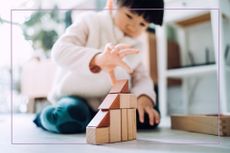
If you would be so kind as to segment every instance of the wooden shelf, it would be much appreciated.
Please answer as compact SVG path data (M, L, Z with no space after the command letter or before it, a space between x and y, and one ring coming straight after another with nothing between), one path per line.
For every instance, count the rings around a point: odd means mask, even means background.
M210 13L204 13L206 14L202 14L202 15L187 19L180 21L177 22L178 25L184 27L193 26L191 25L199 24L205 22L210 21L211 18Z
M222 87L220 91L221 102L220 109L222 113L227 113L227 101L229 101L229 97L227 94L227 85L225 72L230 72L230 66L224 65L224 58L223 52L218 52L219 47L223 47L226 40L224 36L228 34L226 31L227 27L219 25L223 25L225 19L230 15L229 11L230 7L230 1L214 0L213 1L207 0L172 0L167 2L165 8L170 8L165 11L164 24L163 28L156 27L157 41L160 45L157 45L158 66L159 70L158 76L159 80L159 97L161 114L163 117L167 116L168 102L168 98L167 94L168 90L168 86L167 83L169 78L175 79L183 79L182 88L183 93L181 96L183 102L182 105L184 112L182 113L188 113L189 96L189 92L187 82L187 78L208 75L213 75L217 74L217 64L200 66L178 68L174 69L167 69L167 52L168 46L167 41L168 37L167 36L172 33L167 31L168 26L172 26L173 28L177 28L176 33L177 40L180 47L181 57L182 64L186 62L186 51L189 50L186 37L186 31L188 27L196 25L202 23L210 22L211 31L214 51L215 55L215 60L219 55L220 59L220 64L219 70L220 74L219 83ZM224 34L219 37L219 33ZM219 40L222 40L220 44L219 45ZM197 38L200 39L205 39L203 38Z
M216 65L214 64L212 65L198 66L182 68L175 69L171 69L166 71L166 76L170 78L181 78L186 77L197 76L210 73L215 73L217 69L216 70Z

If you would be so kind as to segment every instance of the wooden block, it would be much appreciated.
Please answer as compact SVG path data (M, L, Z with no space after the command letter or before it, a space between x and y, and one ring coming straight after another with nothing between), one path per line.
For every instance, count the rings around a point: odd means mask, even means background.
M108 143L109 141L109 127L101 128L91 127L87 127L86 130L86 135L87 143L94 144L101 144Z
M128 119L128 140L132 140L136 139L136 130L137 132L136 127L136 109L127 109Z
M218 133L217 126L218 128L218 122L217 118L213 117L200 116L196 115L192 115L188 116L171 116L171 128L173 129L177 129L194 132L204 133L208 134L212 134L217 135Z
M136 116L136 109L132 109L132 114L133 118L132 122L133 126L133 138L135 141L137 133L137 129Z
M110 121L109 115L109 111L105 111L99 110L97 113L87 126L92 127L109 127L109 119Z
M230 116L228 115L221 115L219 119L220 119L220 126L221 124L220 135L223 136L230 136Z
M108 94L99 107L99 109L107 110L110 109L118 109L120 108L119 95L117 94Z
M116 93L129 93L128 80L118 80L112 88L109 93L115 94Z
M120 108L137 108L137 97L133 94L119 94L120 100Z
M121 109L121 124L122 128L121 129L122 141L127 141L128 139L128 121L127 114L128 116L127 111L127 109Z
M117 109L113 110L109 110L110 114L110 130L109 132L110 142L117 142L121 141L121 111L120 109Z
M219 134L221 136L230 136L230 130L229 126L230 120L230 116L228 116L222 115L218 117L218 115L175 115L171 116L171 128L174 129L182 130L186 131L202 133L206 134L217 135ZM219 121L218 119L219 117Z
M104 99L102 103L99 107L99 109L107 110L110 109L128 108L137 108L137 99L135 95L133 94L111 94L107 95L105 99Z

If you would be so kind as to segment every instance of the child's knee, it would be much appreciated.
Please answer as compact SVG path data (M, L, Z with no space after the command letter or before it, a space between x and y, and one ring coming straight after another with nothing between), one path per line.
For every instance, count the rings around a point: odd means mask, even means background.
M67 134L76 133L80 133L85 132L85 129L87 125L90 120L90 113L88 108L85 102L76 100L77 101L71 102L70 102L63 108L62 113L62 117L59 118L61 118L57 125L57 129L58 129L60 133Z
M77 98L69 97L64 97L58 102L56 106L49 106L44 109L41 113L41 122L45 129L49 131L66 134L67 133L80 133L85 131L85 127L86 127L91 118L91 114L87 104L86 105L85 101Z
M53 108L55 107L49 106L45 108L44 108L41 113L40 116L41 123L44 128L49 131L54 132L58 132L56 125L57 121L57 119L54 113L55 109Z
M69 114L71 118L76 119L82 122L88 122L86 121L90 120L91 116L90 111L88 107L85 103L85 102L80 100L76 100L75 102L67 106L67 110L66 110L68 114Z

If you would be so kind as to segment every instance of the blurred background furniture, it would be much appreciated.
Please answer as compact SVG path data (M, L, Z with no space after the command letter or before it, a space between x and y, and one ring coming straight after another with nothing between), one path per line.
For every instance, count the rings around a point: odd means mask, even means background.
M39 104L36 102L45 102L47 96L51 89L54 76L56 69L56 68L53 62L49 59L44 59L40 60L36 59L32 59L23 65L22 69L21 80L21 93L28 98L27 108L27 112L31 113L35 113L37 110L36 103Z
M189 113L189 105L190 101L188 93L191 87L188 86L189 79L199 77L210 75L215 76L217 81L210 82L214 87L218 88L213 99L216 101L216 113L219 111L225 113L229 111L229 97L228 95L230 86L229 77L229 66L225 65L224 52L225 45L229 43L229 34L230 4L230 0L215 0L211 1L207 0L181 0L173 1L173 0L166 3L166 9L164 21L165 22L163 27L157 27L156 33L157 33L158 68L160 108L161 109L162 117L168 115L168 106L170 102L167 93L168 89L167 84L167 78L179 78L183 80L182 87L182 105L177 107L182 107L182 113L186 114ZM167 42L169 35L169 28L174 28L176 32L176 36L180 47L181 63L181 68L168 69L167 64L167 50L168 46ZM213 50L213 58L214 64L208 64L197 66L187 67L186 65L191 63L188 59L188 54L191 50L189 49L194 49L198 52L198 48L206 47L205 44ZM205 59L205 53L199 52L196 59L203 58ZM200 33L196 32L198 26L206 23ZM191 37L192 33L198 33L195 39ZM202 106L205 114L205 105L201 104L200 107ZM218 106L220 101L220 111ZM214 95L206 95L210 97ZM208 104L209 108L212 104ZM188 31L193 28L193 31ZM204 94L205 91L201 92Z

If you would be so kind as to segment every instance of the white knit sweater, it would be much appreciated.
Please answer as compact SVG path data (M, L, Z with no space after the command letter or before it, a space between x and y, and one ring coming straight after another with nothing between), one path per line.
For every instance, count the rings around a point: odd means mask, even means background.
M141 55L146 49L143 44L143 37L135 38L135 39L125 36L118 27L114 26L112 18L108 11L103 11L98 13L94 12L88 12L81 15L74 24L69 27L64 34L57 41L54 45L51 53L51 57L58 66L58 70L55 81L54 81L52 90L48 97L49 100L54 103L63 96L73 95L85 98L93 108L97 108L101 101L108 93L111 87L111 83L107 73L103 71L96 73L91 72L89 68L89 63L96 54L102 52L106 44L110 42L114 44L121 43L126 43L135 48L140 49L140 53L136 55L129 55L124 60L134 71L132 75L128 74L124 69L117 67L115 70L116 79L129 79L130 91L137 96L146 95L152 99L155 103L156 96L153 87L153 83L142 62L142 57Z

